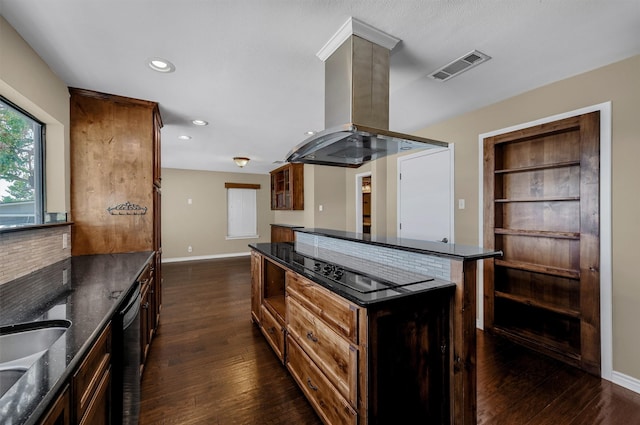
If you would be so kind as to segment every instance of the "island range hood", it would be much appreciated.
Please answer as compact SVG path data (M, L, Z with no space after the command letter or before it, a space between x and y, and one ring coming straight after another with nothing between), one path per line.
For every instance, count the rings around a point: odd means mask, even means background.
M357 168L367 162L389 155L412 150L447 147L448 143L387 130L389 123L389 51L398 40L355 19L350 19L333 38L344 37L345 26L350 33L338 48L332 48L330 42L317 54L325 63L325 130L306 139L290 151L287 156L287 162L302 163ZM323 59L323 50L332 49ZM387 47L380 45L370 39L383 42ZM359 36L364 34L368 39Z

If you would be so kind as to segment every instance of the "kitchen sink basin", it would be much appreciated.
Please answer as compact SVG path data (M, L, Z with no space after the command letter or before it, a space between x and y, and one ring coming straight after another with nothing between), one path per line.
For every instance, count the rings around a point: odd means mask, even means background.
M16 368L12 369L6 369L0 370L0 396L6 392L26 373L28 369L22 368Z
M0 372L7 370L26 370L58 340L67 330L72 323L67 320L49 320L43 321L32 322L0 327Z

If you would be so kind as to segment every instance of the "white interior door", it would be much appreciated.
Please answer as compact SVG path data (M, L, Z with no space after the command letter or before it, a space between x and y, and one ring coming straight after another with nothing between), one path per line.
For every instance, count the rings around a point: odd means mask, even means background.
M448 148L431 150L398 158L399 185L398 196L398 237L405 238L436 241L446 241L452 244L454 239L453 224L454 205L453 200L453 144Z

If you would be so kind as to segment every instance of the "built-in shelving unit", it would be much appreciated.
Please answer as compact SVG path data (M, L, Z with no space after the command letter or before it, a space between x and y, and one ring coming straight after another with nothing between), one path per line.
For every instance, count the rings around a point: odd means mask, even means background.
M502 249L503 257L485 266L485 326L494 332L595 373L599 373L599 268L598 209L599 189L598 182L599 134L598 129L598 113L585 115L488 138L484 142L485 248Z

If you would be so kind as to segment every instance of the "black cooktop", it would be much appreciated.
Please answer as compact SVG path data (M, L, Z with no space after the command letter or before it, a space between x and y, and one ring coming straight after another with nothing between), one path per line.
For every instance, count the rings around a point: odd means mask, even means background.
M408 273L402 276L395 277L393 282L379 277L372 277L364 273L357 271L338 265L320 260L299 255L295 255L293 260L305 268L330 280L337 283L348 287L360 293L370 293L384 290L401 288L406 286L429 281L434 281L433 277Z

